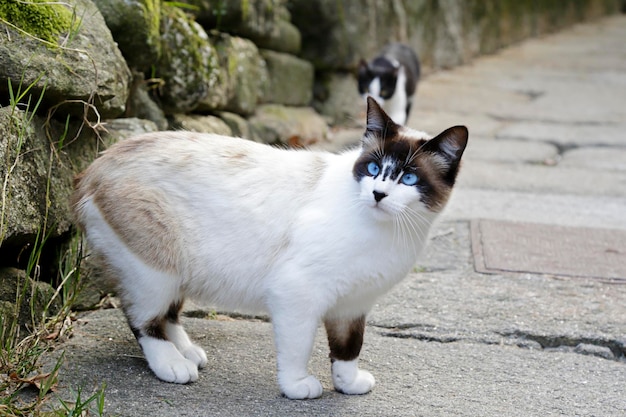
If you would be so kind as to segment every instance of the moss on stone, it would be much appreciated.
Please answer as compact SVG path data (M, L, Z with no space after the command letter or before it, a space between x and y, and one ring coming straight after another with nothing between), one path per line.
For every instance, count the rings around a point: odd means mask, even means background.
M216 52L203 28L182 10L163 2L161 9L161 56L156 67L156 75L165 81L165 85L161 92L161 103L166 114L177 112L188 112L196 108L200 101L204 99L216 86L219 81L221 71Z
M243 21L247 20L250 13L250 5L248 0L241 0L242 18Z
M149 31L150 35L147 39L148 44L151 44L152 41L158 39L160 34L161 5L161 0L142 0L141 4L149 26ZM160 44L157 52L160 54Z
M46 3L45 0L32 0L28 2L18 2L14 0L0 1L0 18L14 25L20 29L34 36L52 43L57 43L59 35L70 31L72 27L73 15L72 11L62 5L58 4Z

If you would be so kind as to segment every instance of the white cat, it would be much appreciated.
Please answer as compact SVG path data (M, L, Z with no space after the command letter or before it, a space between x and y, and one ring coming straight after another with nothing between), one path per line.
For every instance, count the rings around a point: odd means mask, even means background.
M396 125L373 100L368 100L367 128L360 148L340 154L299 150L284 150L236 138L186 132L162 132L143 135L115 144L78 177L72 203L78 224L84 229L90 247L117 282L125 313L151 369L161 380L185 384L198 378L198 370L207 364L206 352L191 341L178 320L185 297L197 298L226 309L269 312L274 330L280 392L292 399L317 398L323 393L321 383L306 371L318 323L323 322L327 330L335 390L348 394L369 393L376 381L369 372L358 369L357 362L363 339L365 317L377 298L409 273L426 241L429 227L448 199L468 137L465 126L452 127L428 142L427 134Z

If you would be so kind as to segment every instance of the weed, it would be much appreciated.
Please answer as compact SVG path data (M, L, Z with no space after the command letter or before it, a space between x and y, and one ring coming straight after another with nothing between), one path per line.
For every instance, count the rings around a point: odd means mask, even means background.
M47 275L41 268L42 253L55 228L48 216L53 165L58 162L59 152L74 139L67 139L70 128L70 118L65 119L65 129L59 138L52 138L48 123L57 107L65 103L60 103L48 109L48 118L43 126L50 142L49 158L45 161L47 176L39 226L30 244L19 256L27 260L24 272L16 275L15 303L0 300L0 416L103 415L105 388L104 384L86 397L83 386L71 390L71 399L61 398L54 393L57 387L59 372L65 360L64 352L60 354L49 372L44 373L39 362L42 355L51 349L51 343L62 338L72 327L71 308L81 288L80 264L82 257L81 235L77 232L58 256L56 291L41 291L40 275ZM10 203L14 197L11 185L27 152L46 151L42 149L29 149L28 142L48 84L42 83L44 73L25 82L25 71L19 81L8 79L9 125L10 134L6 136L4 157L0 162L0 201L0 246L9 233ZM41 0L13 0L8 2L0 0L0 22L18 33L57 51L57 59L67 51L83 53L90 58L95 68L95 63L88 52L68 47L74 40L82 27L82 17L77 15L75 9L64 3ZM101 127L99 115L93 103L95 91L87 102L81 101L85 108L84 123L95 131ZM97 115L95 124L86 120L90 109ZM36 304L43 305L43 309L36 308ZM52 14L55 19L50 18L45 13Z
M42 372L39 363L41 356L51 348L50 342L60 339L71 327L71 307L81 288L80 264L82 256L81 235L77 232L59 257L57 287L51 295L42 293L39 284L42 251L54 228L48 222L49 198L52 168L57 148L51 143L43 218L33 241L23 254L28 258L24 274L18 275L15 293L15 303L6 303L12 306L0 316L0 416L103 415L105 385L86 398L82 386L72 392L72 399L51 398L58 382L58 374L64 360L64 353L59 356L49 373ZM11 110L11 136L14 143L7 143L5 160L0 162L5 164L4 175L2 179L0 219L0 242L4 241L7 230L7 209L11 197L10 178L21 162L24 152L29 152L26 143L35 114L42 102L45 85L39 97L35 98L31 92L34 85L40 80L41 76L25 87L22 80L15 86L9 81L9 95ZM35 304L47 297L42 311L37 311ZM60 311L52 313L52 304L61 305ZM56 146L63 146L64 134ZM29 394L33 387L36 391L36 395Z
M104 411L104 401L105 395L104 395L106 384L103 383L100 389L84 400L82 398L82 388L78 388L73 394L74 402L65 401L59 398L61 408L55 411L54 414L60 416L83 416L93 412L96 415L102 416Z

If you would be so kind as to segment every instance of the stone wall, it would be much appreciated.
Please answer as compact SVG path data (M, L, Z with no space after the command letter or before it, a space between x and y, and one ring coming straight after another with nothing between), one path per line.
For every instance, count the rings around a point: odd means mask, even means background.
M90 163L103 148L134 133L170 129L184 129L242 136L256 141L301 146L331 139L328 124L354 123L360 103L353 74L358 59L372 57L385 42L398 39L415 47L427 71L468 63L472 58L528 37L540 35L580 21L619 11L621 0L185 0L177 3L154 0L68 0L62 3L0 2L0 178L2 197L0 216L0 268L26 268L28 256L42 235L46 237L40 271L43 280L52 281L58 250L72 238L68 200L73 175ZM2 276L22 276L13 272Z

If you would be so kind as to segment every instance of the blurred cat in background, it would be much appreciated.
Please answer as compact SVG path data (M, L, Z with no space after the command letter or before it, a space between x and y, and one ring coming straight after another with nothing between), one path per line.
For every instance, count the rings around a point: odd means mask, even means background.
M359 64L358 73L358 91L364 98L368 95L372 96L381 106L394 122L402 125L406 124L420 75L420 65L417 55L409 46L399 43L390 43L383 48L375 58L368 62L362 59Z

